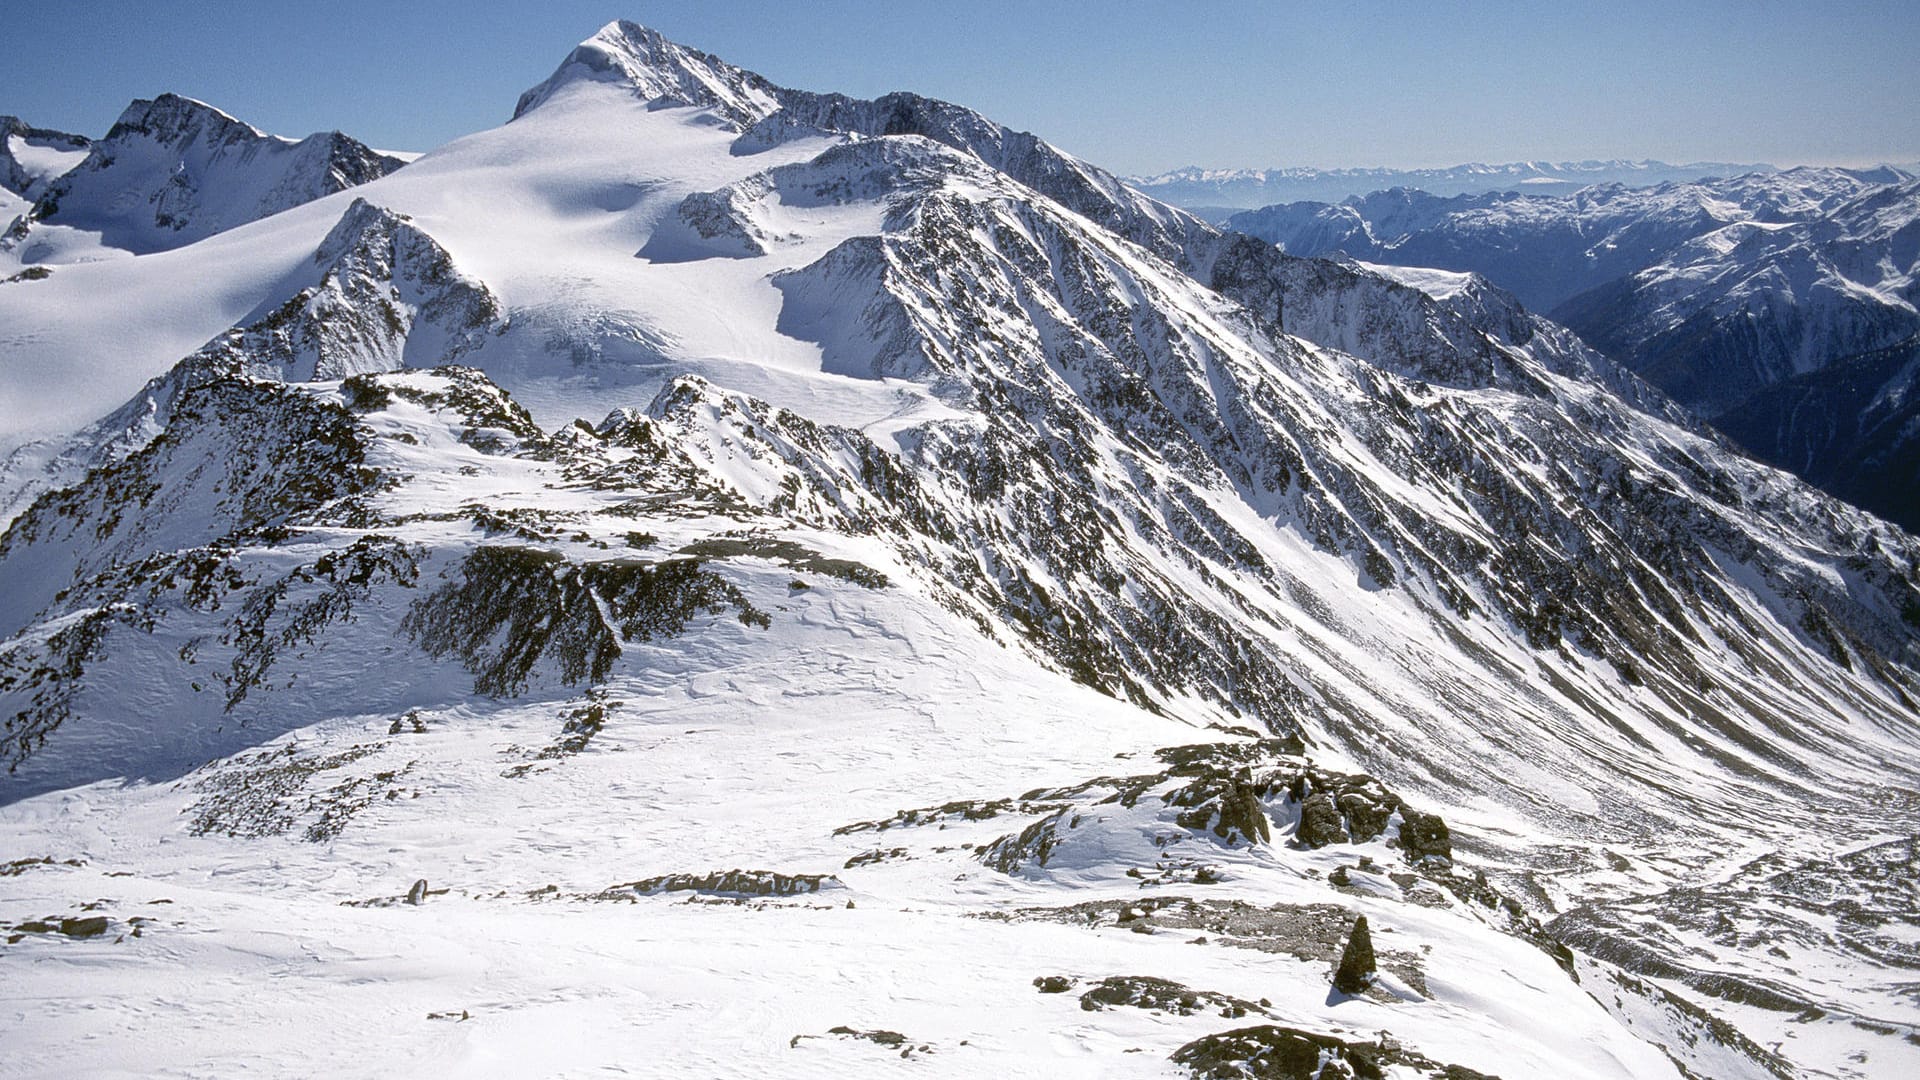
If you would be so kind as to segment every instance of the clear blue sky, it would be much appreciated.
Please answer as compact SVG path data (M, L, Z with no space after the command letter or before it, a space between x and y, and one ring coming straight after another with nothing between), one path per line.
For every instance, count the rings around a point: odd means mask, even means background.
M293 136L335 127L381 147L418 150L505 121L519 92L544 78L574 44L614 17L631 18L788 85L868 96L903 88L958 101L1120 172L1153 172L1177 166L1378 165L1402 167L1535 158L1638 157L1793 164L1920 160L1920 3L1915 0L1678 0L1621 2L1178 0L1033 0L1029 3L895 0L748 2L337 0L0 0L0 109L46 126L102 134L128 100L170 90L206 100L264 129Z

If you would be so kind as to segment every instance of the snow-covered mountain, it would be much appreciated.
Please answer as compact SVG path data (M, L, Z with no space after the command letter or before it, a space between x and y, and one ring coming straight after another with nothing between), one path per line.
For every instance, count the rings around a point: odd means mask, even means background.
M1645 186L1771 171L1766 165L1705 162L1677 165L1651 160L1613 160L1558 162L1469 163L1445 168L1408 169L1354 168L1205 169L1191 166L1156 175L1127 177L1135 188L1174 205L1199 210L1247 209L1308 200L1337 201L1396 188L1411 188L1444 197L1514 191L1538 194L1563 194L1578 188L1602 184Z
M502 127L463 138L387 176L171 251L76 266L0 288L0 387L9 402L65 401L64 431L0 408L37 455L6 482L32 497L0 539L1 820L21 855L0 868L1 996L91 1006L8 1031L10 1056L76 1070L582 1072L613 1065L650 1075L939 1072L944 1075L1760 1077L1913 1065L1912 901L1898 852L1920 784L1920 543L1731 449L1647 386L1482 281L1291 257L1143 197L1104 172L957 106L904 94L868 101L789 90L625 22L578 47ZM1377 969L1356 994L1328 986L1334 965Z
M204 103L169 93L131 103L104 137L69 149L85 151L76 161L69 152L57 173L46 168L35 191L15 190L34 199L30 210L16 219L0 241L0 257L20 265L55 264L125 253L143 254L172 249L385 175L404 164L401 159L374 151L338 131L312 135L297 141L264 133Z
M1313 256L1337 252L1374 262L1479 273L1512 292L1532 309L1550 314L1570 298L1652 265L1685 243L1737 224L1779 225L1812 221L1883 185L1914 179L1894 169L1801 168L1717 180L1649 186L1601 185L1560 196L1513 192L1446 197L1411 187L1378 191L1335 204L1309 201L1269 206L1232 216L1227 227L1279 244L1296 255Z
M85 137L31 126L16 117L0 115L0 220L18 229L18 220L31 211L34 199L49 181L77 165L86 156L88 141ZM12 272L11 260L0 254L0 278Z
M1903 366L1885 355L1920 334L1915 237L1920 234L1920 181L1898 169L1808 169L1646 189L1592 188L1564 197L1506 196L1439 198L1419 191L1387 191L1338 205L1296 203L1233 216L1232 225L1302 255L1342 252L1370 261L1480 273L1580 333L1586 340L1724 428L1752 452L1913 529L1920 528L1920 476L1911 465L1916 419Z
M13 195L31 200L50 181L77 166L86 156L90 142L85 137L49 129L34 127L14 116L0 116L0 188Z

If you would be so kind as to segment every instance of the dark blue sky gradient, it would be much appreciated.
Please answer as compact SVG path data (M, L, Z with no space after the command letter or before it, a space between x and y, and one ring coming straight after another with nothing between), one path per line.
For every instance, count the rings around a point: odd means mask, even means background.
M1606 157L1853 164L1920 159L1920 2L1669 0L1661 3L1375 2L957 2L850 0L755 2L328 0L320 3L219 0L0 0L0 109L43 125L100 135L129 100L169 90L204 99L264 129L294 136L336 127L381 147L418 150L505 121L519 92L545 77L571 46L614 17L631 18L788 85L868 96L903 88L961 102L1115 170L1146 173L1191 163L1212 166L1430 166L1472 161Z

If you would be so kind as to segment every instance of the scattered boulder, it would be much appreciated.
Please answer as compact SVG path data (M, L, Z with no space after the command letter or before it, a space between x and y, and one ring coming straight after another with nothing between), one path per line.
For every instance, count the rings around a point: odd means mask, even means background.
M30 869L60 867L78 867L86 865L83 859L71 858L57 861L51 856L35 857L18 859L8 862L0 863L0 877L17 876Z
M107 916L66 917L61 920L59 928L61 933L72 938L88 938L98 936L107 932L112 922Z
M1361 838L1370 838L1378 835L1385 830L1398 804L1398 799L1377 801L1357 791L1348 791L1337 796L1335 802L1347 821L1353 836Z
M1197 1080L1384 1080L1392 1067L1396 1076L1412 1075L1431 1080L1498 1080L1493 1076L1460 1066L1436 1062L1422 1054L1386 1041L1375 1043L1350 1043L1338 1037L1270 1024L1233 1030L1203 1037L1180 1047L1171 1058L1188 1069Z
M1191 1069L1194 1076L1203 1080L1242 1080L1248 1076L1268 1080L1331 1080L1358 1077L1367 1080L1384 1080L1385 1073L1368 1057L1353 1054L1343 1039L1275 1025L1263 1025L1205 1037L1183 1046L1172 1055L1175 1062Z
M1416 862L1428 857L1436 857L1451 861L1451 840L1449 828L1439 816L1418 811L1403 805L1400 809L1402 822L1399 833L1400 843L1410 861Z
M908 850L902 846L889 849L876 849L851 856L844 864L844 869L852 869L889 860L908 858Z
M1315 848L1348 841L1349 837L1339 809L1333 798L1325 792L1317 792L1306 797L1301 804L1301 816L1295 839L1304 847Z
M1251 1001L1212 991L1196 990L1174 981L1148 976L1116 976L1103 979L1079 997L1083 1011L1099 1011L1120 1007L1132 1007L1184 1016L1212 1012L1224 1017L1237 1019L1252 1013L1269 1015L1263 1007Z
M665 875L612 886L585 899L627 899L667 892L687 891L696 893L751 897L782 897L818 892L825 888L843 887L841 881L833 875L807 874L788 875L764 870L741 870L737 869L698 875L684 873Z
M837 1034L867 1040L882 1046L897 1047L904 1045L908 1038L902 1033L886 1030L859 1030L843 1025L829 1029L829 1034Z
M1034 978L1033 984L1041 994L1054 994L1065 993L1075 985L1075 981L1072 977L1060 976L1043 976Z
M1023 908L985 913L980 917L1008 921L1046 921L1101 931L1141 926L1191 942L1193 933L1204 935L1212 946L1245 949L1294 957L1305 962L1335 967L1353 930L1354 911L1336 904L1295 905L1279 902L1262 906L1239 900L1202 900L1174 895L1148 895L1129 900L1099 900L1058 907ZM1417 952L1383 949L1374 956L1376 966L1419 995L1428 996L1423 957Z
M916 1044L902 1033L883 1029L863 1030L841 1025L830 1029L826 1034L848 1040L861 1040L889 1050L898 1048L900 1057L909 1058L915 1054L931 1054L934 1048L929 1044ZM826 1036L804 1035L794 1035L789 1042L790 1048L799 1048L803 1041L823 1038ZM963 1039L961 1045L967 1045Z

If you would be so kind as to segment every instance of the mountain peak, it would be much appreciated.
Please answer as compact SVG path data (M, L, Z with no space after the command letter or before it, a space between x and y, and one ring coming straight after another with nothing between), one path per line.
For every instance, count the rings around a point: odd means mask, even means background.
M337 131L317 133L299 141L263 132L209 104L166 92L152 99L137 99L129 105L104 138L89 144L85 158L45 185L34 204L33 220L100 232L103 244L139 253L170 249L385 175L404 164L401 159L382 154Z
M564 88L585 81L624 84L640 99L663 106L696 106L712 108L730 122L744 128L777 109L776 87L759 75L733 66L711 55L671 41L653 29L625 20L611 22L573 50L549 78L521 96L514 113L515 119L540 106Z
M166 144L182 142L199 132L209 133L217 144L269 138L265 133L204 102L168 92L151 99L136 99L126 107L103 141L111 142L141 135Z

